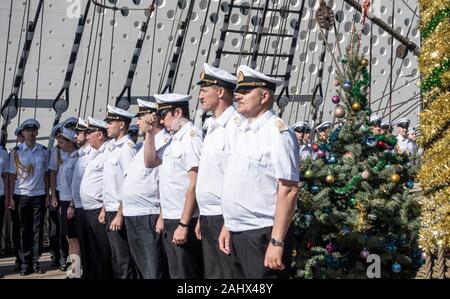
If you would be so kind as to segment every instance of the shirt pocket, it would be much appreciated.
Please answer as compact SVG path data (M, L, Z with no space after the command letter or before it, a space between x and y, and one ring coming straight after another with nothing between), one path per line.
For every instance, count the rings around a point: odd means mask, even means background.
M248 165L249 169L248 170L248 174L253 177L257 178L260 177L270 171L273 167L270 160L270 153L266 152L268 153L252 153L248 155L249 164Z

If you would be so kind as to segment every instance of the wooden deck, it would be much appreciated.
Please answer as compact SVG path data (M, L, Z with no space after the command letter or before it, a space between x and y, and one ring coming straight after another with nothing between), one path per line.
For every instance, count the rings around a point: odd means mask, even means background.
M3 279L66 279L66 273L59 270L59 268L51 268L50 265L51 260L50 253L44 253L40 260L40 267L47 273L40 275L36 274L32 274L27 276L22 277L19 272L14 272L14 264L15 258L11 257L1 258L0 261L0 273L5 276Z

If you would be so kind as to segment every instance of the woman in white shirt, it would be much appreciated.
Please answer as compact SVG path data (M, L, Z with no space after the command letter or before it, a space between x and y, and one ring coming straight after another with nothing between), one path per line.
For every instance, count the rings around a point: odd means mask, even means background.
M69 246L69 252L71 260L71 273L70 278L81 278L80 267L80 248L78 236L76 229L76 210L74 201L72 195L72 183L74 168L77 162L79 156L76 141L76 133L70 129L63 128L60 138L61 149L66 153L67 157L65 161L60 166L60 174L59 178L60 192L60 204L61 236L67 238ZM55 208L57 206L57 202L52 199L52 204Z

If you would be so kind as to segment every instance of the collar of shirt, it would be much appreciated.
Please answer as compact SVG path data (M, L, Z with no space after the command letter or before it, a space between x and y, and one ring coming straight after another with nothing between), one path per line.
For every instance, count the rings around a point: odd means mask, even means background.
M112 145L112 147L115 147L120 145L124 143L129 140L129 135L126 135L121 138L117 140L115 140L115 141Z
M244 131L251 129L252 131L257 132L271 117L275 115L273 111L273 110L270 109L258 117L250 124L248 123L248 119L245 120L241 127L245 130Z
M225 127L228 121L235 112L235 108L233 106L229 106L218 118L212 117L208 120L209 122L208 126L208 130L213 130L219 126L224 127Z
M397 140L401 142L405 141L406 140L408 139L403 137L404 136L398 135L397 136Z
M68 154L68 158L72 158L78 156L78 152L79 151L75 150L69 155Z
M21 143L21 149L25 151L28 150L32 152L33 152L39 148L37 143L35 143L34 147L31 149L29 148L25 142L23 143Z
M100 153L104 151L109 145L111 141L112 140L107 140L109 141L105 141L100 147L97 151Z
M181 140L188 130L192 128L192 124L193 125L191 121L190 121L186 123L179 131L174 134L172 138L175 140Z

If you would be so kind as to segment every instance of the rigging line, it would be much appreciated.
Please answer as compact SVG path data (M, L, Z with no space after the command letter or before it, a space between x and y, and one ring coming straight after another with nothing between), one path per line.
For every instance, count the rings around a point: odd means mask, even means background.
M112 62L113 58L114 38L116 22L116 10L113 10L113 22L111 39L110 58L109 65L108 80L107 89L107 93L105 109L107 109L107 106L109 103L110 88L111 78ZM116 3L114 3L114 7L116 7Z
M21 48L22 35L24 30L24 25L27 8L28 7L25 7L22 19L22 23L20 32L19 39L18 49L17 51L15 65L13 74L13 78L15 78L16 76L17 67L19 56L19 55ZM11 85L11 89L13 89L14 85L14 79L13 79ZM32 0L28 0L26 1L30 1Z
M368 104L369 108L371 108L372 92L372 75L373 67L372 63L373 57L373 41L372 43L373 35L373 23L372 21L370 27L369 52L369 95ZM374 1L376 0L371 0Z
M313 72L312 74L310 71L308 83L308 87L307 92L310 92L314 90L314 89L317 84L318 76L315 77L313 88L311 90L311 80ZM317 44L318 34L319 30L317 30L316 35L314 40L314 44ZM312 105L309 105L307 115L311 115L311 113ZM314 60L316 52L315 50L313 53L312 60L310 61L314 61ZM321 37L326 40L326 38L328 35L328 30L326 33L326 37ZM316 26L319 26L318 22L317 24L316 22ZM296 122L298 121L296 118ZM305 110L306 112L306 109Z
M266 19L267 12L270 0L266 0L263 11L261 20L262 19L261 23L258 22L258 29L256 32L255 42L253 44L253 50L251 54L251 56L250 67L255 68L257 67L256 63L259 52L259 50L261 39L263 35L264 27Z
M158 87L158 92L161 90L164 83L165 76L168 65L169 53L172 53L175 44L176 38L173 34L173 31L175 23L176 17L179 7L180 6L176 5L174 16L174 19L172 23L169 39L168 37L167 50L170 46L170 51L166 51L165 56L163 62L163 68L161 72L160 81ZM182 14L185 8L182 8L177 24L177 29L181 21L182 15Z
M215 15L216 17L216 19L214 23L212 32L211 37L210 43L208 49L206 60L207 63L209 60L210 55L215 32L217 23L218 23L218 15L222 1L223 0L219 0L219 1Z
M251 37L250 43L250 47L248 53L247 58L245 58L247 66L249 63L252 55L253 47L253 46L255 42L256 34L252 34ZM259 4L258 3L258 7L256 16L255 21L253 25L253 32L257 32L256 28L258 27L260 23L259 16L259 12L263 10ZM236 66L236 72L238 67L239 66Z
M409 81L407 81L403 84L396 88L391 91L394 92L400 89L405 87L409 84L419 79L420 77L420 75L414 78ZM381 96L372 102L372 104L376 103L376 102L380 101L384 98L390 95L386 94ZM382 107L380 110L383 109Z
M152 82L153 65L154 57L155 41L156 37L156 33L157 15L158 9L155 9L155 14L153 30L152 44L152 48L150 61L149 74L148 93L148 99L150 99L150 93Z
M408 37L412 28L413 23L415 16L416 15L413 15L410 25L408 26L408 30L406 35L406 39ZM386 93L387 87L390 81L387 81L391 79L389 77L388 80L387 80L384 88L383 91L382 95L384 96ZM396 84L401 70L403 67L403 62L400 66L400 70L396 77L395 82L394 80L394 88ZM395 64L398 58L396 56L393 63ZM380 102L379 106L378 104L378 109L380 109L382 103ZM393 44L393 40L392 38L392 42ZM417 11L417 6L416 9ZM392 64L392 59L391 62Z
M278 6L278 2L276 8L274 2L271 3L273 3L271 13L270 11L269 24L268 28L269 27L270 28L268 33L271 34L273 33L274 27L273 21L275 13L275 11L279 9ZM267 53L270 42L272 35L269 35L265 37L265 40L263 48L263 53ZM270 57L262 57L261 63L260 66L260 70L262 73L266 73L264 71L266 59ZM275 56L272 58L275 59Z
M421 101L419 98L414 104L400 113L394 118L392 119L392 123L393 123L397 120L402 117L404 117L409 114L413 111L420 106L421 102ZM399 108L402 106L398 107Z
M8 58L9 46L10 39L11 23L12 16L13 0L11 0L10 4L10 8L8 25L8 29L6 45L5 56L5 60L3 74L2 86L1 99L0 107L3 105L4 89L5 84L6 80L6 70Z
M86 79L87 75L87 70L89 63L89 58L91 50L91 46L93 30L95 22L96 11L97 10L93 9L93 16L91 20L91 28L89 40L87 48L88 48L87 55L86 53L85 68L83 78L81 93L80 98L78 110L78 117L80 117L81 113L83 99L85 84ZM85 117L85 113L84 116L82 117ZM95 52L95 47L94 50ZM87 103L87 98L86 101Z
M392 99L393 79L393 68L395 61L393 64L394 46L394 41L392 37L391 38L391 47L390 51L391 57L390 74L389 79L390 90L389 95L389 122L392 123ZM392 30L394 27L395 7L395 3L396 2L392 1L391 25ZM386 108L383 112L383 116L385 113Z
M130 11L145 11L148 9L146 8L136 8L122 7L120 8L115 5L114 6L108 6L103 3L104 4L100 3L99 4L96 0L92 0L92 1L95 5L104 9L110 9L108 10L118 11L126 8L127 9ZM118 2L117 0L116 2Z
M248 18L247 17L245 28L242 39L240 51L241 54L238 57L238 58L234 72L235 74L237 71L237 69L241 63L242 58L242 54L244 51L244 50L246 43L247 38L247 34L252 16L252 12L254 5L254 1L252 1L250 6ZM258 15L259 11L259 9L257 12ZM250 54L248 53L247 55L249 56ZM231 15L231 10L230 13Z
M410 101L414 100L418 98L420 98L420 94L415 94L411 96L405 101L404 100L404 104L406 101L406 103ZM393 110L391 114L392 116L392 113L403 107L405 105L401 105L399 106ZM382 115L381 113L382 118L386 117L387 116L384 112ZM391 107L395 106L395 104L391 106Z
M418 18L419 17L417 13L417 5L416 8L413 10L410 6L410 5L403 0L402 0L403 4L413 13L413 16Z
M334 31L335 39L335 49L334 53L336 52L336 48L340 56L342 56L341 49L340 50L339 40L338 36L340 28L342 24L341 21L337 27L336 26L336 20L333 27ZM324 102L327 97L328 93L328 89L331 76L331 72L328 72L328 77L326 81L326 87L324 91ZM344 7L344 1L342 1L341 10L342 11ZM332 53L330 53L330 55L335 55ZM331 64L332 66L332 61Z
M200 37L194 62L193 71L192 69L190 80L188 85L188 89L186 94L190 94L191 87L193 80L196 67L200 50L200 48L203 38L204 34L203 31L205 27L210 7L211 1L208 1L207 7L203 24L200 31L201 36ZM197 97L196 108L194 112L194 116L193 120L197 119L196 118L197 113L199 104L199 97L198 99Z
M282 23L280 29L280 34L278 37L277 43L277 47L275 53L277 55L282 53L283 46L284 44L285 38L280 35L282 35L288 32L286 29L287 25L287 20L289 15L286 15L285 18L282 18ZM280 74L279 73L278 71L280 64L281 56L278 56L278 60L276 64L276 75ZM275 68L275 56L274 56L271 73L273 76L273 71ZM286 4L287 0L282 4L284 4L282 8L282 11L284 11L284 8L286 8ZM287 10L290 10L290 2L288 6L287 4ZM281 38L281 45L279 48L279 41ZM280 12L280 16L281 14L282 12Z
M101 12L96 10L94 10L94 14L97 11L98 15L97 25L96 29L94 45L92 52L91 64L89 74L88 86L87 88L85 105L83 114L83 118L85 118L87 113L87 106L88 100L90 97L90 90L92 79L93 67L94 65L95 55L97 48L97 42L99 38L98 34L100 25L101 13ZM94 27L94 22L93 25Z
M44 16L44 9L43 7L41 14L41 20L40 37L39 41L38 60L37 70L36 89L34 105L34 117L36 120L37 104L38 100L39 82L40 72L41 58L42 40Z
M300 80L303 81L304 70L306 66L307 54L305 50L306 46L309 41L310 32L311 31L307 30L307 37L306 35L307 42L303 44L302 50L300 53L299 61L303 54L305 54L305 60L303 63L303 72L302 70L301 72L299 67L296 83L296 93L294 94L301 94L302 89L302 85L300 83ZM288 122L289 124L294 110L294 102L291 107L290 115L289 118ZM300 101L298 101L297 103L296 116L296 120L298 117L298 110L300 105ZM311 20L312 16L312 14L310 14L307 25L307 29L309 29L308 25ZM305 5L306 0L303 0L301 10L303 10ZM299 21L301 21L302 17L303 16L300 16ZM301 65L301 60L300 63Z
M99 38L100 38L98 55L97 58L96 74L94 88L94 96L92 106L91 117L93 117L94 116L95 104L97 96L96 91L97 93L97 87L99 71L100 57L101 52L102 44L104 33L104 22L106 11L105 11L102 16L102 22L100 34ZM103 4L104 2L105 4L106 0L104 0Z
M414 95L408 99L404 101L393 104L392 107L397 107L397 106L405 104L409 102L409 101L419 97L419 95L415 94L417 95ZM372 113L380 112L376 110L374 110L376 111L372 111Z

